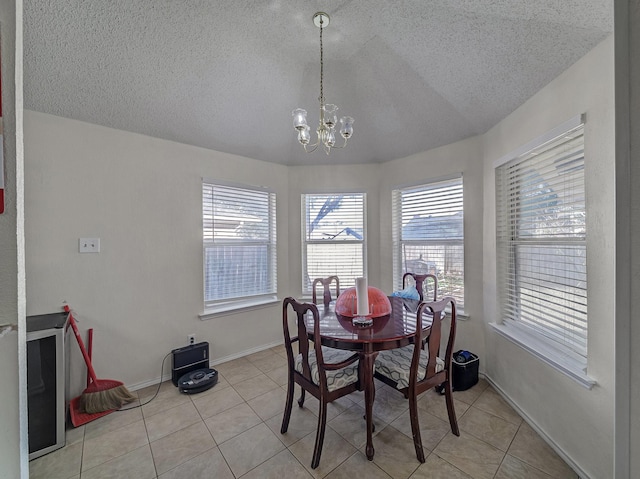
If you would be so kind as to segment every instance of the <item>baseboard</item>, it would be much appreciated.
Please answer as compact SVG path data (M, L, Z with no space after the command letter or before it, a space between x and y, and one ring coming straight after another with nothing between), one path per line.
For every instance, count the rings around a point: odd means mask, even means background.
M523 411L491 378L484 373L480 373L479 376L484 378L494 389L523 419L540 436L578 475L580 479L590 479L590 476L585 473L544 431L536 424L534 420Z
M211 366L223 363L249 355L284 344L280 341L275 342L253 348L237 353L220 358L214 360L210 359ZM160 382L171 380L171 372L163 374L161 378L158 377L141 382L125 386L131 391L134 391L158 384Z
M170 373L165 374L160 378L156 377L156 378L126 386L130 391L135 391L151 386L156 385L160 382L171 380L171 371Z
M247 350L220 358L215 359L211 360L211 364L215 365L227 362L236 359L243 357L277 346L284 344L282 341L278 341L264 345L263 345Z

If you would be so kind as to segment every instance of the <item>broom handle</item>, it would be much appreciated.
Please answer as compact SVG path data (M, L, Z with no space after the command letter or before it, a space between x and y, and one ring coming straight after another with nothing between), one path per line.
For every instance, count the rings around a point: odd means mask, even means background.
M87 350L89 359L92 360L93 338L93 328L91 328L87 330L88 335L88 339ZM86 383L87 381L87 387L89 387L92 381L90 376L88 372L87 373Z
M84 358L88 371L89 376L94 383L97 384L97 377L91 363L91 359L89 357L77 327L76 323L70 310L68 306L63 307L67 313L68 311L69 322L72 328L77 341Z

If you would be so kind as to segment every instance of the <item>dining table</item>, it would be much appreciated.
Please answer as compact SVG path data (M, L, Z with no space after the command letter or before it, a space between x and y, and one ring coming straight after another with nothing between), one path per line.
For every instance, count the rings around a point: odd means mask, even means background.
M414 342L415 337L417 301L393 296L389 297L391 305L391 313L374 318L370 326L355 325L352 317L344 316L336 313L335 306L335 301L329 303L317 305L319 315L321 344L328 347L357 352L359 356L359 366L360 390L364 390L366 429L367 438L366 447L366 455L369 460L373 460L375 450L373 444L372 438L374 430L373 417L373 406L375 398L374 367L376 357L379 351L403 347ZM423 339L429 335L431 324L427 315L423 315ZM313 332L313 317L309 314L306 318L308 332Z

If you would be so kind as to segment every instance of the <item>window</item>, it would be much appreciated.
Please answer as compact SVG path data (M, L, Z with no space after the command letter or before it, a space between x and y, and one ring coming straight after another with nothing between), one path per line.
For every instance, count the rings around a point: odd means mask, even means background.
M263 189L222 185L203 182L203 238L205 310L212 310L216 305L234 303L244 303L248 300L261 300L274 299L276 292L276 236L275 213L275 193Z
M366 250L365 231L365 193L345 193L343 194L302 194L303 230L303 269L302 288L303 294L311 294L311 287L314 278L335 275L339 276L341 289L355 286L355 278L365 276L365 254Z
M501 312L504 323L541 341L544 346L586 366L587 344L587 272L585 187L584 128L582 121L574 120L576 125L561 132L551 132L535 146L527 148L496 168L497 254L498 290Z
M463 184L462 177L455 178L401 189L393 190L393 226L394 252L394 289L401 289L403 273L410 272L419 274L432 273L438 277L438 297L453 296L460 310L464 310L464 237Z

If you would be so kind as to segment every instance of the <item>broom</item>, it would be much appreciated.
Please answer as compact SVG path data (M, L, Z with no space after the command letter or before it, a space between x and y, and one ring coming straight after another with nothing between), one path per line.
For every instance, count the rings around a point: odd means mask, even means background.
M85 413L80 410L80 397L76 397L70 401L69 407L70 419L74 427L78 427L87 423L116 411L114 410L110 410L92 414ZM87 331L88 335L88 339L87 350L90 361L92 357L93 329L91 328ZM91 383L91 377L87 369L86 387L88 387ZM69 324L67 324L68 329Z
M70 309L68 305L64 305L64 311L68 313L68 319L73 331L85 361L91 381L89 385L80 396L72 401L79 406L80 411L90 414L98 413L121 408L123 404L131 402L137 399L127 389L122 382L110 379L98 379L94 370L90 359L87 352Z

